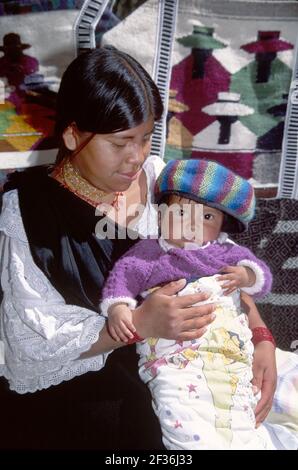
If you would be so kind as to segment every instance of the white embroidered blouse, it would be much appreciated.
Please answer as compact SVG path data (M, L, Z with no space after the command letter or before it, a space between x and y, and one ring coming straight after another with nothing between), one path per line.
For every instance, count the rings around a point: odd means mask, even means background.
M0 265L1 285L4 294L0 309L0 339L4 348L5 361L0 359L0 374L6 377L12 389L20 393L33 392L62 382L90 371L100 370L104 366L108 353L84 359L78 358L82 353L90 349L91 345L97 341L99 334L105 323L105 318L91 310L72 305L66 305L64 299L54 288L41 270L34 263L20 213L17 190L13 190L3 195L3 206L0 218L0 248L1 260ZM143 166L147 179L147 202L142 216L133 228L144 236L157 233L157 218L152 199L154 183L164 164L158 156L152 156L147 158Z

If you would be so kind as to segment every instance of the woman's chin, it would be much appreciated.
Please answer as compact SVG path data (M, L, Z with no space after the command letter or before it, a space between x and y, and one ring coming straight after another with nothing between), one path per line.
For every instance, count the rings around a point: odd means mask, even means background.
M114 187L113 191L115 192L113 193L118 192L124 192L128 190L132 183L127 183L125 184L121 183L123 184L118 184L118 185Z

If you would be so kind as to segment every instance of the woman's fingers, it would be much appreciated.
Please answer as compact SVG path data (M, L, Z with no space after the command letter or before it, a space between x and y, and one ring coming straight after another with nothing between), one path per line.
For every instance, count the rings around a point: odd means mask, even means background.
M178 335L177 340L180 341L188 341L196 339L202 336L207 330L207 328L205 327L194 330L182 332Z
M262 383L261 396L261 398L257 405L255 411L256 425L257 427L264 421L268 414L272 406L273 398L272 390L275 389L273 381L264 379Z
M181 338L181 334L191 333L191 339L199 337L202 333L195 330L199 330L209 324L214 318L210 317L216 306L210 303L193 306L192 305L207 299L208 295L200 293L183 296L168 295L169 290L177 292L183 287L186 281L180 280L169 284L160 288L146 298L142 305L133 312L134 324L139 335L143 337L153 336L176 340L175 339Z
M158 294L159 295L164 295L171 296L175 294L181 290L185 285L186 284L186 280L184 279L179 279L181 280L173 281L155 290L153 294L152 295Z
M197 294L190 294L181 296L177 296L174 300L173 298L173 303L175 303L176 308L184 308L192 306L197 303L200 302L205 301L209 298L209 294L203 293L199 293Z
M202 318L208 316L213 313L217 305L213 304L204 304L206 305L202 305L190 307L186 309L181 309L178 314L180 319L184 321L196 318Z
M269 413L271 409L272 405L272 401L269 402L264 404L263 408L262 406L262 411L259 412L256 416L256 427L257 429L264 420L265 420Z
M198 330L207 326L211 323L213 322L216 317L216 315L212 313L211 314L202 316L194 317L190 319L186 320L181 323L181 333L185 332L189 332L193 330Z

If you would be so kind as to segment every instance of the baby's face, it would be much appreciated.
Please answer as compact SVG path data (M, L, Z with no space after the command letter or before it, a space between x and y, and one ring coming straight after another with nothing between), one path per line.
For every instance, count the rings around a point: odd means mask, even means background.
M218 210L177 195L172 195L168 203L168 208L161 216L160 229L161 227L161 235L170 243L179 247L184 247L186 243L195 242L200 246L209 241L216 240L220 233L224 216L222 212Z

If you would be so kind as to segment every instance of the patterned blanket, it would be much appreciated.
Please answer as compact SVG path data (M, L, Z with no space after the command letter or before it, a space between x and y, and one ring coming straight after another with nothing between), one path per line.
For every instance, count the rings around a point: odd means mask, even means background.
M272 292L258 302L258 307L266 323L275 336L279 347L291 351L298 351L298 201L289 199L258 199L257 204L257 212L255 220L251 223L247 232L233 237L238 242L249 247L255 254L269 265L273 274L273 285Z

